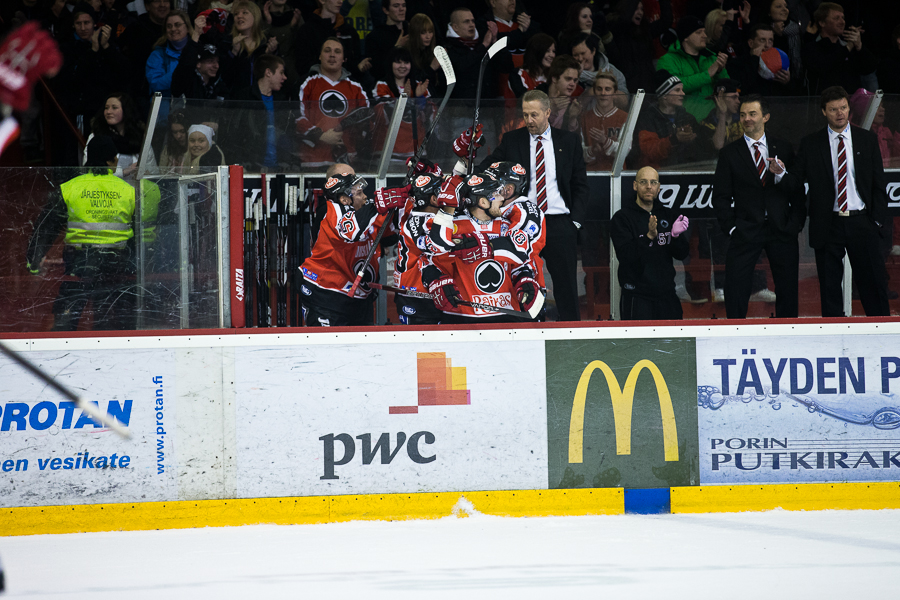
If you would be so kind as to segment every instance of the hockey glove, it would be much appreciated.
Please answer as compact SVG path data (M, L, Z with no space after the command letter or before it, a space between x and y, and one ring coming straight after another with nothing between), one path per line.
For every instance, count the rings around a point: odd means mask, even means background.
M452 237L453 241L460 240L456 250L452 253L467 264L472 264L484 259L488 259L493 258L494 254L488 236L480 232L454 235Z
M432 295L434 304L437 309L443 311L450 311L458 306L459 299L461 300L460 293L454 282L452 277L445 275L428 284L428 291Z
M676 238L687 230L689 226L689 220L685 215L680 215L673 224L671 232L673 237L677 237Z
M397 188L383 188L376 190L374 203L378 214L386 214L392 210L404 207L409 197L409 192L412 186L409 185Z
M464 177L454 175L445 181L442 186L437 201L439 207L447 206L454 208L458 208L460 204L461 188L465 183Z
M439 178L443 175L440 166L426 159L421 159L416 164L413 170L413 177L425 174L432 174ZM406 163L408 168L411 163L412 163L413 157L408 158Z
M532 307L541 291L538 282L530 276L522 276L515 283L515 289L516 295L522 310L528 312Z
M469 153L469 147L472 142L472 131L469 127L453 142L453 150L456 155L462 158L467 158ZM476 134L474 144L476 150L484 145L485 141L482 124L478 124L475 130Z
M43 74L55 75L62 66L63 59L56 42L48 33L41 28L37 21L29 21L7 36L0 48L0 104L10 105L16 111L25 111L29 107L34 84Z

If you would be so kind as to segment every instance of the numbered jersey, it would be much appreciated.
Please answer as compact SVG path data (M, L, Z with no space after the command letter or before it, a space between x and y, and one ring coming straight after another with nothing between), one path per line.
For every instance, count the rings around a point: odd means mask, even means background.
M452 238L453 231L451 227L442 226L435 222L435 214L419 210L405 211L400 215L400 236L398 246L398 255L393 276L395 286L424 291L421 268L426 264L430 256L448 253L454 249Z
M371 261L364 265L365 260L374 242L374 238L386 216L378 215L373 204L367 204L358 210L328 200L326 204L327 212L321 223L318 235L310 257L305 260L301 268L305 284L321 290L336 292L345 296L350 289L358 271L364 267L365 274L355 294L354 299L366 299L372 291L368 284L378 280L378 267L381 250L377 248ZM302 293L309 298L312 294L308 286Z
M544 281L542 260L539 255L546 243L545 217L542 211L525 197L519 197L508 205L503 207L501 214L510 224L511 231L523 231L528 235L531 245L530 268L542 289L546 287Z
M455 234L482 232L491 239L494 257L468 264L449 254L431 256L430 264L440 272L452 276L463 300L505 308L520 310L515 295L513 280L521 273L532 274L529 267L532 250L528 235L523 231L513 229L509 221L503 218L496 218L485 225L467 215L454 218ZM480 318L497 317L496 313L477 308L458 306L453 313ZM424 278L429 281L433 280L426 271Z

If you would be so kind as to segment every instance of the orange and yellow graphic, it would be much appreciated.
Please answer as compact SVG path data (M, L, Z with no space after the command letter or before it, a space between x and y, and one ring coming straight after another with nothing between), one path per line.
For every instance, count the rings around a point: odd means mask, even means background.
M466 405L471 404L471 392L466 387L466 367L452 367L451 359L446 357L446 353L440 352L417 353L417 387L418 401L416 406L395 406L389 407L389 414L411 414L418 413L419 406L454 405Z

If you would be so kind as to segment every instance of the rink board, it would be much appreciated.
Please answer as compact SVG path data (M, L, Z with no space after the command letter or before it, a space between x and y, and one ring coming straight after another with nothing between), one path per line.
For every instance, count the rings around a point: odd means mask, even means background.
M602 324L477 329L387 328L317 331L298 329L249 335L244 331L144 333L131 336L21 337L7 343L128 424L134 436L126 441L99 427L3 357L0 362L0 505L8 516L0 522L0 534L227 525L256 522L328 522L352 519L438 518L451 513L462 497L481 513L523 515L898 507L900 472L900 322L857 319L823 323L784 322L631 327Z

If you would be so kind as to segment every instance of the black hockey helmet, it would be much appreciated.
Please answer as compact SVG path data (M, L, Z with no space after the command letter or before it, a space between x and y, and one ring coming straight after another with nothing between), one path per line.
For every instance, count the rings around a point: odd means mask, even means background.
M365 179L355 174L335 174L327 179L324 188L324 194L327 199L335 202L339 202L341 196L345 195L352 198L354 187L361 186L363 190L367 184Z
M504 184L513 184L516 196L526 195L529 184L529 179L527 170L520 164L512 161L493 162L486 171Z
M466 181L465 184L466 197L468 200L469 205L474 205L479 197L484 197L491 198L495 196L499 196L499 192L504 184L491 174L486 172L472 174Z
M414 200L414 208L420 208L428 206L431 197L439 195L443 183L441 177L435 174L428 173L424 173L419 175L415 178L410 192Z

